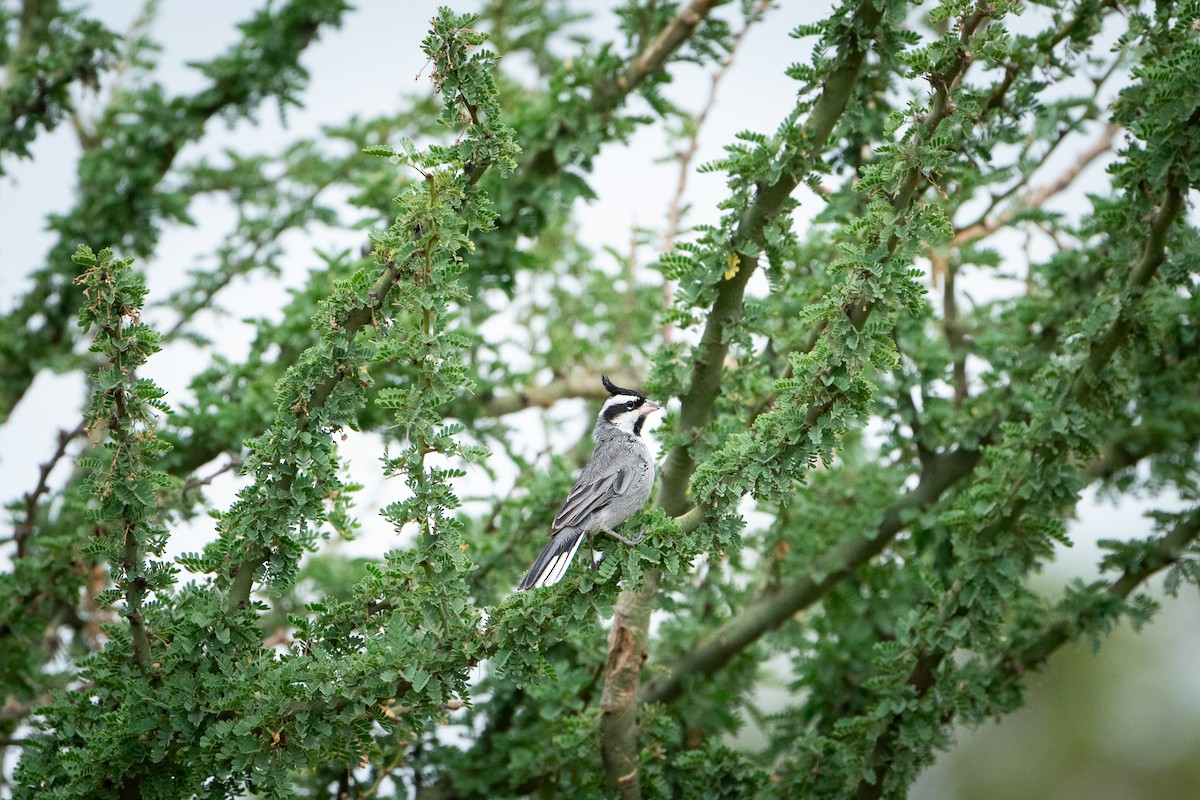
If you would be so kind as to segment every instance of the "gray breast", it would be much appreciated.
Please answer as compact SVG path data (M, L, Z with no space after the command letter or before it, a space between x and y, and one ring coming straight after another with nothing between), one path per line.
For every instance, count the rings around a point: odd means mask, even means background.
M598 437L598 443L589 467L595 467L599 475L621 469L629 471L630 481L625 491L611 500L604 508L598 509L592 522L596 529L605 528L615 528L641 508L650 497L654 479L654 466L647 448L640 439L618 431L616 435Z

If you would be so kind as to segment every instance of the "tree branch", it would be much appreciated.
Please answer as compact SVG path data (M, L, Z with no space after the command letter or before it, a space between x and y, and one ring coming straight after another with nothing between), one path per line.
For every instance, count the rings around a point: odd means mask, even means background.
M1126 599L1133 591L1156 573L1176 563L1190 545L1200 538L1200 509L1193 509L1188 516L1178 522L1167 534L1157 541L1146 559L1128 568L1105 588L1105 593L1116 599ZM1077 611L1075 616L1061 619L1049 625L1042 635L1021 649L1010 652L1000 659L997 667L1017 676L1029 670L1039 669L1054 651L1078 635L1083 626L1081 617L1085 612Z
M186 503L190 493L202 487L207 486L223 474L240 469L244 462L240 456L235 455L230 457L227 463L206 476L189 478L180 489L180 496L181 502Z
M903 513L931 507L950 486L971 474L982 455L978 449L956 451L938 456L931 469L925 471L917 488L889 508L874 537L866 540L845 542L833 549L812 572L814 576L779 587L707 636L677 661L669 677L660 681L650 681L642 692L642 702L671 703L680 696L688 679L698 675L711 675L723 668L742 649L822 597L835 585L883 550L906 525ZM1131 273L1126 300L1120 317L1094 345L1072 381L1069 398L1074 402L1085 402L1095 379L1110 360L1117 347L1129 334L1132 308L1157 268L1164 261L1166 232L1182 210L1182 195L1172 186L1153 225L1140 258Z
M609 396L596 381L594 372L578 371L566 376L558 377L546 383L521 389L514 393L497 395L488 393L472 398L471 416L486 417L500 417L530 408L550 408L560 401L566 399L602 400ZM623 374L627 380L620 385L639 385L641 381L638 375L622 373L608 373L615 376L614 380L621 382Z
M938 251L932 251L930 256L936 272L937 265L941 264L943 268L943 331L951 357L954 393L954 404L956 409L961 409L969 395L969 386L966 368L967 340L958 313L956 286L958 263L947 259Z
M684 43L690 38L699 24L707 17L719 0L694 0L687 7L683 8L648 46L644 49L621 71L611 80L597 87L594 95L593 108L598 111L610 110L616 107L622 98L636 88L651 75L661 70L667 59Z
M357 333L368 325L377 326L387 307L390 294L404 276L420 282L422 269L428 273L432 247L446 246L436 236L427 242L422 239L423 233L406 230L400 233L414 245L400 260L390 258L383 263L383 269L363 295L352 294L352 304L341 316L330 321L330 327L339 333L339 342L352 341ZM314 427L315 412L323 408L335 389L345 380L361 380L357 370L337 355L338 346L323 338L304 352L296 363L304 364L306 357L323 362L326 366L312 385L300 387L300 397L288 398L289 406L278 409L270 434L276 435L276 425L293 425L302 432ZM262 542L248 541L227 573L229 581L225 607L232 614L248 605L258 571L268 563L272 556L271 549ZM302 468L290 458L284 463L277 464L279 474L271 477L270 494L280 498L289 494ZM462 165L460 177L466 190L473 189L492 164L489 160ZM485 127L483 136L494 137L496 120L488 119L485 125L472 123L472 127ZM434 208L434 179L427 180L431 198L429 207ZM266 504L266 495L251 513L261 513ZM286 527L286 520L272 519L269 524L276 527ZM422 324L428 329L431 312L426 308ZM325 436L319 425L310 434ZM470 65L446 65L451 70ZM497 152L498 158L509 154Z
M1200 509L1194 509L1189 515L1175 525L1168 534L1156 542L1150 553L1150 557L1127 569L1104 589L1104 593L1116 600L1124 600L1139 586L1156 573L1178 561L1190 545L1200 537ZM1048 625L1044 633L1025 646L1009 650L996 659L993 670L1009 682L1017 682L1030 670L1040 669L1056 650L1079 635L1085 628L1085 616L1093 612L1091 608L1079 610ZM860 781L854 796L857 800L878 800L883 796L886 776L893 761L880 753L893 746L901 721L900 715L895 715L887 729L880 734L866 762L867 766L878 765L875 782ZM948 654L941 651L927 651L920 654L908 680L915 693L914 701L919 701L936 686L937 671ZM949 724L953 717L941 720L943 724ZM955 615L946 613L946 622Z
M742 650L823 597L835 586L885 549L900 532L907 528L913 514L932 507L948 489L972 473L982 456L978 449L964 449L937 455L923 474L920 483L885 511L874 535L868 538L845 541L831 549L810 570L808 576L789 584L780 585L706 636L675 662L668 677L648 681L641 692L640 701L644 703L671 703L680 697L688 683L714 674L722 669Z
M1011 222L1019 212L1040 208L1046 201L1070 187L1078 176L1097 159L1111 151L1116 134L1121 130L1119 125L1109 122L1095 142L1079 154L1075 162L1053 181L1046 185L1029 191L1017 206L994 216L990 216L990 208L975 222L969 224L958 231L950 242L948 247L962 247L994 233Z
M697 25L717 4L714 0L690 4L648 45L648 49L634 54L616 74L625 76L618 91L616 77L602 83L592 95L592 107L601 115L610 113L632 92L657 70L661 70L670 56L694 33ZM168 456L171 473L182 476L226 452L240 447L243 441L260 433L261 429L232 429L217 437L192 436L189 440L175 440L176 449ZM518 173L508 182L516 185L517 194L510 202L518 209L528 206L528 200L520 195L520 178L533 176L534 181L564 168L555 158L555 147L561 148L565 141L589 142L596 132L591 129L583 130L561 123L552 136L546 137L556 145L522 154ZM517 397L496 397L494 415L510 413L532 405L541 405L539 393L529 390L530 404ZM287 363L287 355L294 361L303 350L284 341L275 364ZM482 164L470 164L467 171L468 179L473 185L481 180L485 170ZM496 223L500 228L518 212L508 208L505 218ZM578 146L570 149L573 158L580 158ZM494 200L504 190L495 186ZM523 235L537 235L534 231L522 230ZM283 371L277 368L271 382ZM0 341L0 361L3 356L3 345ZM4 399L0 396L0 419ZM497 202L497 209L506 205Z
M1102 338L1094 342L1090 348L1085 368L1077 374L1070 388L1070 393L1084 403L1095 389L1094 379L1109 362L1118 347L1127 337L1133 325L1132 308L1139 304L1150 281L1166 258L1166 238L1171 226L1180 215L1184 207L1184 191L1168 177L1169 183L1166 196L1150 228L1149 234L1142 247L1142 253L1129 276L1117 318Z
M26 555L27 542L35 530L40 499L49 489L48 481L51 473L66 453L67 448L72 441L85 433L87 424L81 421L72 431L61 430L58 435L58 441L55 451L47 461L40 465L38 482L34 488L23 496L24 508L24 515L20 522L15 524L12 539L17 545L16 558L20 559Z
M742 649L799 611L817 601L835 585L880 552L905 525L900 519L901 511L930 507L949 486L970 474L980 459L980 451L972 448L939 456L935 468L925 471L919 486L887 510L876 535L870 539L843 543L829 553L813 571L814 576L779 588L713 632L677 661L669 677L661 681L651 680L640 693L642 702L671 702L679 697L689 676L712 674L722 668ZM1073 178L1097 154L1086 160L1081 159L1074 169L1040 195L1043 200ZM1161 234L1150 238L1160 242L1178 209L1167 203L1155 224L1163 227ZM898 200L911 197L915 187L910 179ZM810 409L809 419L810 425L817 415ZM1142 269L1135 269L1135 275L1143 275ZM983 19L977 19L971 29L981 23ZM889 241L889 253L895 244ZM867 306L862 317L870 313ZM1093 149L1103 152L1097 144ZM1099 367L1091 365L1088 372ZM1148 250L1143 263L1150 257Z
M683 200L694 160L699 148L699 135L716 103L719 85L732 66L737 53L753 23L769 10L770 0L763 0L732 41L727 54L718 68L711 74L708 96L700 111L692 120L686 147L675 154L679 169L675 191L668 206L667 226L663 236L662 253L668 253L673 250L681 226L683 207ZM666 278L663 283L662 308L667 309L672 305L675 281ZM673 324L665 320L661 328L663 342L670 342L673 331Z
M836 123L850 101L871 40L882 21L882 13L871 0L865 0L855 13L854 27L848 41L842 44L837 65L827 78L804 127L803 146L786 150L780 177L773 183L762 187L739 221L732 248L742 256L739 272L721 283L692 364L690 386L683 396L679 429L683 442L672 450L663 468L657 505L673 517L683 514L690 506L685 494L694 466L691 445L707 427L719 388L729 341L728 332L740 320L745 287L757 266L758 258L741 250L757 251L747 245L759 240L767 224L777 216L806 173L805 165L824 149ZM637 698L646 651L649 615L661 576L655 571L647 571L640 589L622 591L615 605L601 703L601 747L609 790L628 800L639 798Z
M606 123L623 100L651 76L661 70L670 56L692 36L698 26L718 3L718 0L694 0L674 17L652 42L633 56L628 63L611 78L597 84L592 93L590 104L592 111ZM554 144L534 153L527 161L531 173L538 175L551 175L563 166L558 162ZM579 133L563 120L548 140L552 142L575 137Z
M112 245L133 241L132 251L143 254L157 241L160 210L157 190L184 145L201 137L209 121L222 110L233 109L243 115L268 96L279 93L285 101L287 89L277 89L282 77L298 68L299 57L325 24L337 24L345 10L334 3L323 9L308 3L292 2L257 14L245 38L220 57L204 65L214 77L207 88L192 96L154 100L141 113L153 113L157 104L160 115L155 125L114 121L134 137L107 136L100 147L85 154L85 162L130 166L129 171L91 168L81 181L79 203L51 225L59 235L43 267L33 274L34 285L11 312L0 318L0 422L4 421L27 391L38 371L74 347L71 326L80 298L69 286L73 273L69 255L78 242L90 240ZM138 175L130 185L119 189L108 184L106 175ZM34 315L44 315L44 324L35 327L27 324ZM238 70L238 66L255 60L257 70ZM271 59L261 59L263 47L274 53ZM113 120L123 120L129 112L113 115Z
M409 266L412 260L420 257L420 251L416 251L409 259L399 264L394 261L387 262L367 293L367 302L358 304L337 321L338 328L351 337L370 323L375 323L387 303L389 295ZM231 613L245 607L249 600L257 573L268 561L271 555L269 550L259 545L251 545L229 572L230 580L226 608ZM341 369L334 369L309 390L306 398L297 401L289 411L299 427L307 427L315 411L319 410L337 386L351 376ZM297 474L297 465L289 464L285 475L277 481L276 491L286 493L290 491ZM319 345L313 345L309 350L315 353Z
M1132 312L1144 295L1146 287L1166 258L1166 239L1170 228L1183 209L1183 194L1172 173L1168 173L1166 195L1128 278L1118 317L1089 349L1087 359L1081 364L1060 403L1086 404L1093 396L1099 376L1132 330ZM877 771L873 780L861 780L854 797L864 800L874 800L882 796L891 762L886 753L895 745L905 720L896 713L878 737L865 763ZM921 647L908 681L921 698L936 685L937 672L949 652ZM975 534L984 540L1015 523L1025 511L1028 499L1019 499L1006 511L997 514L993 523ZM1063 643L1063 630L1051 629L1027 654L1032 661ZM1056 453L1062 449L1060 442L1042 442L1037 445L1036 463L1054 465ZM950 595L941 602L941 628L961 613L956 596ZM1128 594L1141 581L1142 569L1127 572L1114 586Z

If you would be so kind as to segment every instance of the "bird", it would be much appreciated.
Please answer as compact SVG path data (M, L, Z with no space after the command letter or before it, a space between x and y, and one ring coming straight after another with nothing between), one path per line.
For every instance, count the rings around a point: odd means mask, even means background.
M642 433L647 416L663 408L640 391L618 387L604 374L601 383L610 396L601 407L593 433L596 444L592 454L551 525L550 540L519 585L518 590L552 586L563 578L583 539L587 538L590 549L595 533L605 533L631 547L641 543L642 537L628 539L614 530L643 506L650 496L655 476L654 460Z

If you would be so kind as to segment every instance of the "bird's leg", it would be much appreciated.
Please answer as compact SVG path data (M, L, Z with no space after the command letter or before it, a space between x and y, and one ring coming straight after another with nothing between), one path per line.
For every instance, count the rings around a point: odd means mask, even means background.
M632 547L641 543L644 539L644 535L639 536L635 539L630 539L623 536L608 528L604 528L603 532L628 546Z
M589 544L590 564L590 568L594 570L598 569L598 564L596 561L594 547L594 532L589 531L585 534Z

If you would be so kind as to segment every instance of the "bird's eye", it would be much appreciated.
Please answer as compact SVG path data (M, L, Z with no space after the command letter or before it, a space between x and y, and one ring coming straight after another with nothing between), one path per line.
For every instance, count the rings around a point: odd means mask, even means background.
M605 420L612 422L622 415L633 411L643 405L644 400L640 398L634 398L625 402L607 407L603 412Z

